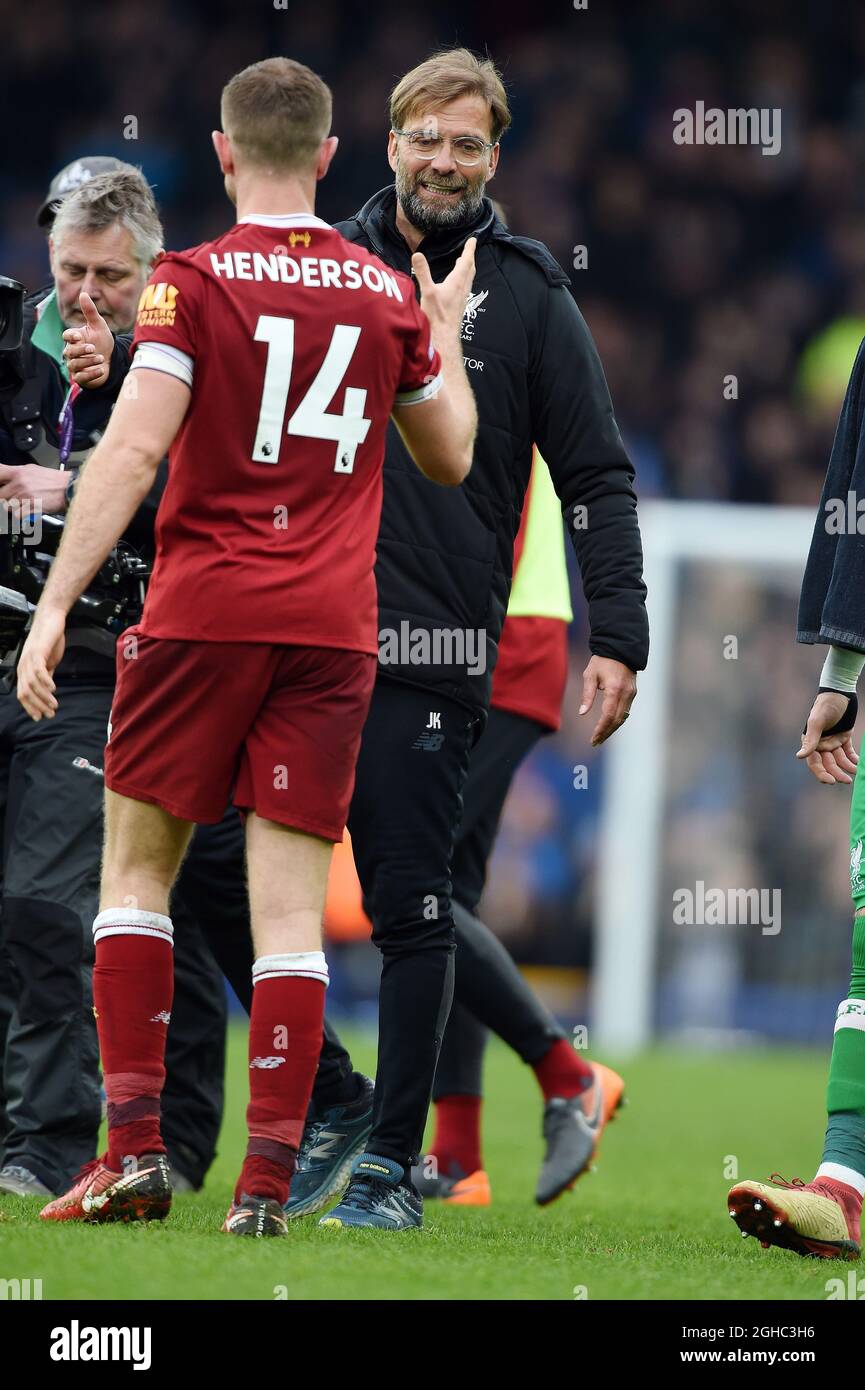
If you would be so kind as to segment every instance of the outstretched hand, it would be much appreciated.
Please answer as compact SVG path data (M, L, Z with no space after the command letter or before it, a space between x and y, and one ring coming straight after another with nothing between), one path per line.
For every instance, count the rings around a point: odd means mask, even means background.
M471 289L475 272L475 250L478 240L474 237L468 237L461 253L449 275L440 283L434 282L424 255L416 251L412 257L412 272L418 283L421 293L421 306L430 320L433 341L439 346L450 338L458 337L465 309L466 299Z

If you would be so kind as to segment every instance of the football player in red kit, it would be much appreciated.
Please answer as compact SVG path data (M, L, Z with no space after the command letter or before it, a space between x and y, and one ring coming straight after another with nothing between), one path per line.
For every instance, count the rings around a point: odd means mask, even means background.
M327 969L319 930L332 844L342 836L376 664L377 616L374 564L385 431L391 413L418 467L435 482L456 486L469 471L476 423L474 401L464 371L458 330L473 274L473 242L446 282L434 286L422 255L412 264L423 292L419 309L410 279L348 242L313 214L315 185L334 158L330 91L314 73L292 60L276 58L251 66L227 83L214 144L239 221L224 237L159 260L140 301L132 372L103 438L87 465L18 669L18 698L34 719L52 716L57 704L52 673L62 653L65 617L117 540L169 449L169 479L157 522L157 559L142 618L118 643L118 680L106 750L106 837L95 939L94 997L108 1107L108 1152L42 1213L46 1219L125 1220L166 1216L172 1195L158 1120L166 1034L172 1003L172 931L168 898L195 822L218 822L230 795L244 813L254 951L247 1152L223 1229L234 1234L279 1235L320 1048ZM101 324L89 300L81 296L88 324Z

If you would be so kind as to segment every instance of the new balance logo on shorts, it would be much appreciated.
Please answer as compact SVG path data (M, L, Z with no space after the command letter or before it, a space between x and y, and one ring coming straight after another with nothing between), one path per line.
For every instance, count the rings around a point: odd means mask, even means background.
M274 1069L285 1063L286 1059L284 1056L270 1056L266 1057L256 1057L250 1063L250 1069L254 1068L265 1069Z

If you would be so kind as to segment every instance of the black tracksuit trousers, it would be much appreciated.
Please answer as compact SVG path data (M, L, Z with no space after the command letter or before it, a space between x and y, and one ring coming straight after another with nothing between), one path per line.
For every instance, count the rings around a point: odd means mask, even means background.
M365 729L350 820L353 847L375 940L383 954L375 1118L369 1149L405 1164L419 1150L430 1097L431 1065L439 1048L434 1094L481 1094L481 1070L487 1030L495 1031L528 1065L539 1061L564 1031L536 998L498 938L475 916L504 803L518 767L546 730L541 725L522 716L492 708L483 735L471 751L465 776L466 745L459 740L470 732L470 716L457 703L439 702L425 690L379 679ZM446 712L452 744L441 763L432 762L448 743L418 759L425 742L407 744L406 733L422 728L426 710ZM345 1067L345 1053L332 1028L325 1036L313 1103L320 1107L319 1079ZM441 1016L433 1010L441 980L450 994L448 953L455 940L453 1004L441 1043ZM418 920L418 904L430 893L439 910L438 918Z

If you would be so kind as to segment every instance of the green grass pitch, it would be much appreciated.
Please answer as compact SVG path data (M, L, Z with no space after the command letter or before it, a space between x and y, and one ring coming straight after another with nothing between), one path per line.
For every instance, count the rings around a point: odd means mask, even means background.
M711 1056L655 1051L624 1066L630 1102L605 1134L597 1171L582 1178L574 1191L543 1212L531 1199L541 1153L539 1094L531 1072L501 1045L490 1046L486 1067L485 1156L494 1194L490 1209L447 1208L428 1203L423 1231L395 1235L318 1228L316 1217L292 1224L287 1240L233 1240L218 1233L242 1151L246 1082L244 1030L234 1025L229 1042L226 1118L216 1162L203 1193L178 1197L165 1225L119 1226L43 1225L36 1219L41 1202L0 1196L0 1278L42 1279L43 1299L434 1300L824 1300L827 1278L847 1275L850 1265L808 1260L742 1240L726 1213L725 1193L732 1176L764 1178L773 1170L810 1179L819 1160L826 1058L818 1054L772 1050ZM357 1066L370 1071L374 1065L374 1039L350 1036Z

